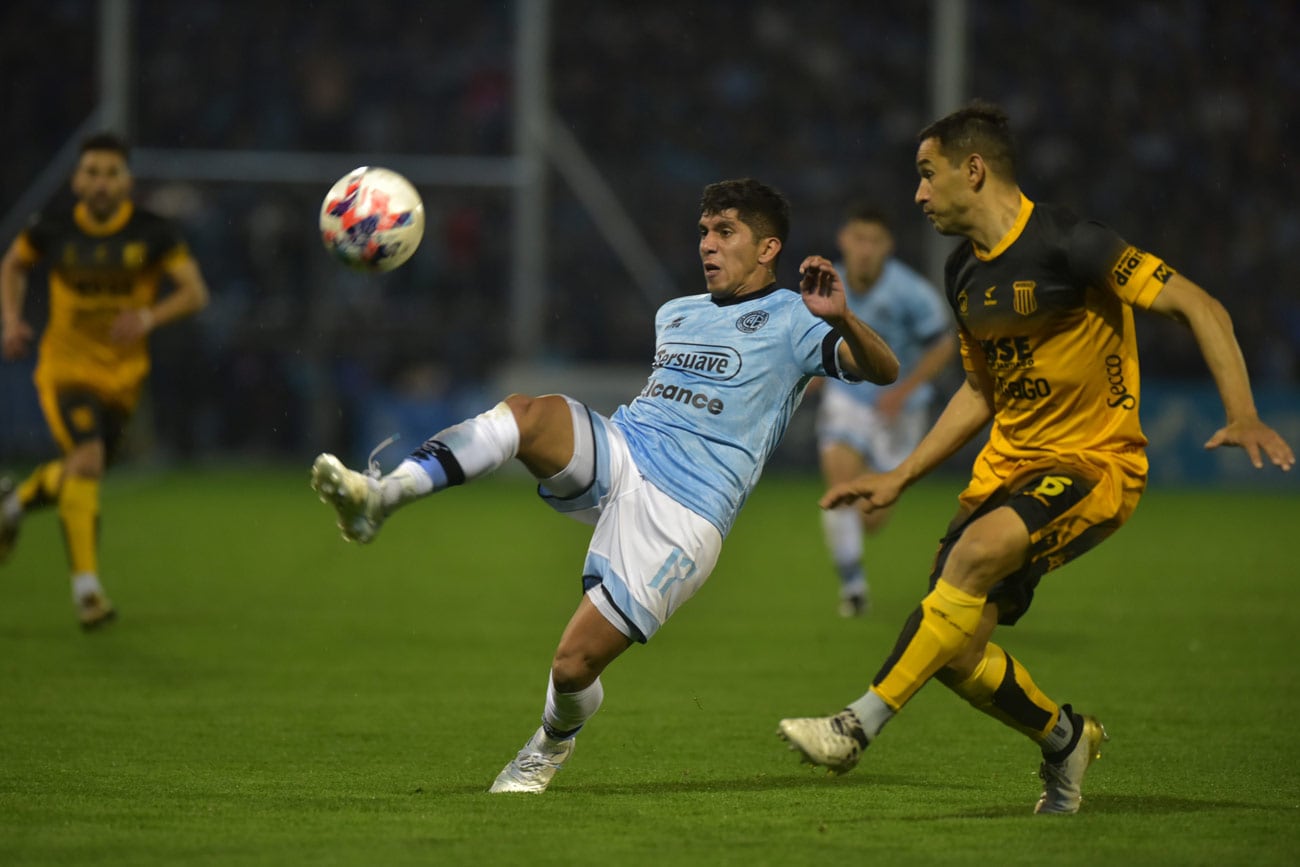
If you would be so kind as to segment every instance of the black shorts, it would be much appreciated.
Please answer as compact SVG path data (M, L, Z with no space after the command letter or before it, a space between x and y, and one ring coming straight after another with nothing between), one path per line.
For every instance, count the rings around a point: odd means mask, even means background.
M51 433L65 453L82 444L96 440L103 440L106 462L111 462L120 448L132 412L126 408L107 403L93 391L74 387L55 389L50 396L42 395L42 405Z

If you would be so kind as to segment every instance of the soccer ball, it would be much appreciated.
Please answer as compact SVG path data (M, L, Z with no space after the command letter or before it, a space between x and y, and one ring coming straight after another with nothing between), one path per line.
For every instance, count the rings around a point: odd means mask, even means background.
M421 197L413 185L399 173L384 168L365 166L353 170L335 183L324 198L319 217L321 237L327 250L349 267L362 271L383 272L397 268L409 259L420 244L424 227L424 213Z

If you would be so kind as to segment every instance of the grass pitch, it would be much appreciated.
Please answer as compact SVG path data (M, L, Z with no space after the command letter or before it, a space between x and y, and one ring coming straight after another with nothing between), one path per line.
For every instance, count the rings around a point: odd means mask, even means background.
M339 541L329 512L307 489L306 470L114 476L105 487L102 567L121 619L104 631L83 636L72 618L56 516L33 514L0 578L0 864L829 864L1291 864L1300 841L1300 706L1293 637L1300 632L1300 569L1284 540L1300 526L1300 496L1153 490L1117 537L1045 580L1031 615L996 639L1026 664L1046 692L1101 717L1113 738L1089 776L1078 817L1035 817L1036 749L931 683L892 724L851 775L831 779L800 765L773 733L780 716L829 713L862 693L917 599L960 480L934 480L907 493L887 531L868 545L875 610L862 621L836 618L834 580L821 544L814 479L766 478L746 507L709 583L647 647L633 648L605 674L606 705L579 738L575 755L544 796L488 796L485 788L537 725L552 648L577 600L586 529L551 513L518 477L488 480L408 508L367 548Z

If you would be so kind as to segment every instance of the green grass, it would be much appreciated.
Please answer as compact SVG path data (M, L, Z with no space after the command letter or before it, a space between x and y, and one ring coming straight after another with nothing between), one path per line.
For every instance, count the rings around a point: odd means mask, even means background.
M1300 841L1300 704L1293 639L1300 631L1300 569L1285 539L1300 528L1300 497L1153 490L1123 532L1045 581L1030 617L999 637L1050 694L1101 716L1114 738L1087 780L1085 810L1074 818L1035 818L1037 752L1029 742L969 709L936 683L921 692L851 774L830 779L798 764L773 734L778 717L832 711L862 693L917 599L959 483L938 479L908 493L889 529L869 546L876 611L864 621L839 621L814 506L820 485L809 479L767 478L750 500L708 585L647 647L634 648L605 674L606 705L581 736L574 759L544 796L487 796L486 785L537 725L551 651L577 599L586 529L551 513L518 477L490 480L411 507L365 549L339 542L328 511L308 491L304 471L117 475L105 487L102 571L122 617L102 633L81 635L73 620L55 515L31 515L16 553L0 573L0 864L830 864L1289 864Z

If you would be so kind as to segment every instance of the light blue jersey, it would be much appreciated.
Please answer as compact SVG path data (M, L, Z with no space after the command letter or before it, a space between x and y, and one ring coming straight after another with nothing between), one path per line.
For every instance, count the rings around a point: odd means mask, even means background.
M798 292L775 288L719 304L708 293L680 298L665 303L656 314L656 348L652 374L639 396L613 413L612 421L621 428L639 471L666 495L705 518L725 535L785 431L811 376L841 377L835 354L840 340L830 326L807 310Z
M932 341L953 329L949 308L936 289L916 271L895 259L886 260L879 279L869 291L861 294L846 290L846 300L851 311L878 333L893 350L900 363L899 381L908 376ZM868 383L850 384L831 380L826 387L839 391L859 403L875 406L883 387ZM919 386L909 395L904 408L912 409L927 406L933 395L933 385L928 382ZM847 278L841 265L836 266L847 288Z

